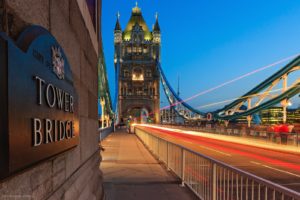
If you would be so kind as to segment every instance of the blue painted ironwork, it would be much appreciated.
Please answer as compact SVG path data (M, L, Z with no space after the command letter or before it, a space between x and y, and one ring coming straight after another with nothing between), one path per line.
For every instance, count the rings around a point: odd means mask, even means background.
M103 97L104 101L105 101L105 107L103 111L102 110L102 114L108 114L112 119L114 116L114 111L112 105L111 96L109 88L108 80L107 76L106 67L104 56L104 54L101 50L100 55L98 61L98 93L99 103Z
M245 116L252 116L260 111L276 105L295 96L300 93L300 79L290 86L285 89L287 90L282 90L280 94L271 96L267 101L266 99L266 95L274 86L279 84L280 80L283 80L285 75L287 77L291 73L300 70L300 55L284 67L275 73L264 81L242 96L236 100L222 108L213 112L213 118L220 120L233 120ZM178 114L188 120L205 120L208 113L202 112L192 107L178 96L169 83L165 75L159 62L158 61L157 66L159 70L164 91L166 95L171 107L173 107ZM248 100L260 96L265 96L259 100L260 102L255 104L253 107L249 106L249 107L246 106L247 109L241 109Z
M250 116L260 111L276 105L276 104L280 103L285 100L289 99L299 94L300 90L300 79L297 80L290 86L284 91L284 90L279 94L272 97L266 101L251 108L246 108L248 109L244 110L239 109L244 105L244 103L248 99L264 93L267 88L271 88L278 84L280 80L281 80L286 76L293 72L300 70L299 66L300 64L300 55L293 60L285 66L261 83L245 94L236 100L229 104L225 106L225 107L214 112L214 118L224 120L231 120L236 119L243 116Z
M185 119L190 120L199 120L204 119L205 113L198 110L194 108L182 100L177 94L171 86L166 77L159 62L157 62L157 66L160 73L162 85L165 93L169 102L171 107L177 112L177 114Z

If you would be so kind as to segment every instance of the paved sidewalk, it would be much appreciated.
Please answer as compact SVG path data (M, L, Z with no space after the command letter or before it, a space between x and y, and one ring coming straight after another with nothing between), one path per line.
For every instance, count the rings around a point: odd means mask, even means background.
M197 199L186 187L180 187L180 181L158 163L134 134L129 134L124 131L118 131L107 138L101 143L105 150L102 154L103 160L101 164L101 168L104 176L104 181L105 199L108 200L161 200L182 200Z

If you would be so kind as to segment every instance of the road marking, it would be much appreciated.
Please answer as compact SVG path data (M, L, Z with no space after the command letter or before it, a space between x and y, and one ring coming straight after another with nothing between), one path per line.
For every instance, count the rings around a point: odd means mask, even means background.
M296 174L286 171L279 169L266 165L253 161L251 161L249 162L257 165L260 165L267 168L277 171L288 174L294 176L299 177L300 179L300 175Z
M221 151L216 150L208 147L200 146L198 147L202 148L212 151L219 153L223 155L225 155L229 157L233 156L232 155L227 153L225 153ZM185 141L185 142L195 145L195 143L189 141Z
M262 165L260 163L253 161L251 161L249 162L257 165Z

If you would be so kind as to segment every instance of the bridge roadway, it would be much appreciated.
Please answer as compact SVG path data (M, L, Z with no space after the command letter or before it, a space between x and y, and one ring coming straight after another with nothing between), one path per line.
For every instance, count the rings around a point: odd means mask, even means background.
M289 188L298 192L300 192L300 152L290 152L286 151L269 149L256 146L247 145L238 143L216 139L208 138L204 136L200 136L195 134L187 134L191 131L187 131L175 129L166 129L156 126L137 126L140 128L169 141L186 147L200 153L238 168L281 185Z

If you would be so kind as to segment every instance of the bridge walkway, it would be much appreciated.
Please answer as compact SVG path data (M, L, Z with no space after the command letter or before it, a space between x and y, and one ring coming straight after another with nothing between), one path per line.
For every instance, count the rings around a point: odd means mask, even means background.
M154 199L167 200L182 200L197 199L189 189L185 187L180 187L180 181L163 167L148 151L136 136L136 135L127 133L123 130L118 130L117 132L110 135L102 142L102 147L105 149L102 152L102 162L100 167L103 172L104 180L105 200L133 200L137 199L150 200Z

